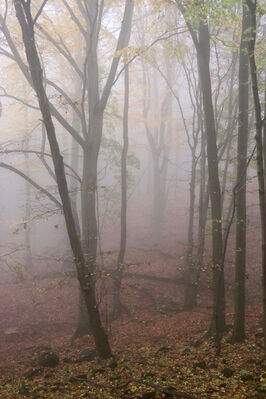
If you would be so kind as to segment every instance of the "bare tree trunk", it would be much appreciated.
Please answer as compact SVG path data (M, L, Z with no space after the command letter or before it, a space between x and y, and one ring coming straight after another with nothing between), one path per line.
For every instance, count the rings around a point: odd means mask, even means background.
M80 284L78 290L79 290L78 321L75 333L73 334L72 341L77 338L88 334L92 334L91 325L85 299ZM77 181L76 179L70 179L70 190L71 202L73 211L77 214L77 222L78 220L78 211L77 206L79 195ZM78 171L79 165L79 146L76 140L72 138L71 153L71 167L76 171ZM80 123L75 114L74 113L72 124L76 131L79 132L80 130ZM79 233L81 237L81 232L79 229Z
M31 237L31 220L30 222L31 214L31 186L29 182L25 182L26 192L25 215L25 236L26 256L25 263L27 268L32 268L33 266L32 260ZM25 134L24 139L25 159L25 163L26 173L29 177L29 152L28 154L30 139L30 134L28 130L29 126L28 125L28 110L26 107L25 111Z
M246 0L250 11L251 19L251 38L249 41L248 51L249 57L253 96L254 101L256 124L256 130L257 158L257 173L259 189L259 197L260 211L261 225L262 247L262 278L263 300L263 319L264 341L264 350L266 354L266 197L264 181L265 172L264 169L264 162L263 158L264 154L263 147L263 129L265 125L265 119L262 119L261 112L261 107L259 95L257 67L255 57L256 33L257 25L256 21L257 13L257 0Z
M221 195L218 168L218 159L216 139L216 131L212 98L212 93L210 71L210 36L207 18L203 11L200 17L199 27L198 32L194 29L186 15L185 7L179 3L179 7L184 17L189 30L197 52L198 67L202 93L207 145L207 153L211 204L212 224L212 242L213 294L213 320L212 325L216 339L217 350L217 354L220 353L220 347L221 335L225 328L225 304L224 281L223 248L222 230L221 209Z
M218 168L218 158L216 140L216 134L212 99L212 95L209 64L210 56L210 39L208 26L206 20L201 20L199 28L199 37L197 53L198 57L199 72L202 90L206 132L208 165L210 192L212 220L213 262L213 283L214 305L214 316L215 334L220 335L225 329L225 306L224 283L223 247L222 232L221 207L221 198Z
M192 151L192 165L191 169L190 192L190 204L189 215L188 238L188 244L186 260L187 269L186 272L186 283L184 303L184 310L189 310L193 309L196 305L196 295L194 291L196 290L196 281L195 268L196 260L193 255L194 244L193 235L194 224L195 204L196 173L197 161L195 153L195 148Z
M191 300L195 307L197 303L197 297L198 287L200 279L200 273L204 266L203 261L204 263L205 238L207 219L209 200L209 183L206 184L206 140L203 125L201 120L202 139L201 137L201 151L200 174L200 182L199 205L199 210L198 233L198 245L197 256L194 268L195 268L194 287Z
M99 311L95 296L93 278L85 263L80 240L77 231L70 200L64 167L63 159L60 153L48 100L43 83L43 74L39 58L36 47L34 35L34 21L31 14L31 8L30 3L22 3L18 0L14 0L17 17L21 27L25 49L30 71L33 85L37 95L50 146L59 192L62 203L69 238L75 261L78 277L84 296L90 316L91 323L97 351L100 358L106 358L111 356L111 350L109 345L108 338L101 323Z
M249 87L248 83L249 73L248 43L250 22L250 15L248 7L244 0L242 3L243 14L242 21L242 30L239 60L239 104L238 127L238 143L237 166L237 183L238 187L236 191L236 241L235 264L235 297L234 304L235 308L234 319L234 324L232 340L235 342L242 342L245 338L245 286L246 264L246 190L247 168L248 124L249 92Z
M123 125L123 145L121 157L121 219L120 242L120 250L118 255L117 264L117 268L115 277L114 282L114 317L119 317L124 307L124 306L121 302L120 293L121 295L121 287L124 265L124 258L126 249L127 229L127 164L128 142L128 121L129 99L129 75L128 66L126 66L124 73L124 88L125 92L124 97Z

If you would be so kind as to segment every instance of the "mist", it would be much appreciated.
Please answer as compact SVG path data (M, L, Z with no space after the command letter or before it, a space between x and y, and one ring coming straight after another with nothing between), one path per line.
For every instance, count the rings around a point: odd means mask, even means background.
M263 397L266 337L265 293L266 289L266 212L265 175L266 156L264 103L263 34L265 19L260 2L192 1L114 0L7 1L0 5L0 190L0 339L1 397L64 398L72 397L127 398L165 398Z

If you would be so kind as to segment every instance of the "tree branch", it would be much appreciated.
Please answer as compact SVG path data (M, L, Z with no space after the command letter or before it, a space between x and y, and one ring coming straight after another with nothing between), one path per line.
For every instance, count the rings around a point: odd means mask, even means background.
M54 196L25 174L16 168L3 162L0 162L0 167L5 168L15 173L20 176L33 186L35 188L39 191L46 195L50 200L56 204L59 208L61 210L63 209L62 205Z
M33 25L36 24L37 21L42 12L42 11L46 4L48 0L44 0L40 8L35 17L33 21Z
M18 149L16 150L6 150L0 151L0 154L6 154L19 153L23 153L34 154L38 156L42 156L41 155L51 158L52 158L52 155L50 153L34 150L28 150ZM73 175L72 177L76 179L81 185L82 181L80 177L76 171L69 165L65 163L64 162L64 166L68 169L73 173Z

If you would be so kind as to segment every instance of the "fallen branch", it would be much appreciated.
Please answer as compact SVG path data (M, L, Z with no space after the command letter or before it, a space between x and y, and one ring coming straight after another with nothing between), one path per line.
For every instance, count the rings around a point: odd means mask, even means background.
M99 388L103 388L113 390L118 390L122 389L126 387L131 383L134 383L140 385L144 385L152 388L159 392L178 398L193 399L198 399L198 398L191 394L190 394L183 392L178 391L173 388L166 388L158 384L156 384L149 382L144 381L140 379L135 379L131 378L126 381L125 382L115 386L106 384L99 384L92 380L87 380L90 384L95 386ZM74 379L77 383L85 380L78 377L72 377L72 382Z

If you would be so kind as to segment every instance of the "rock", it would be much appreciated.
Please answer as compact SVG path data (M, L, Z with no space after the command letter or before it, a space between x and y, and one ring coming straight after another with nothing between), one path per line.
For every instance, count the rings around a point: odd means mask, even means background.
M167 346L163 346L161 347L157 350L156 354L163 353L168 353L173 350L172 349L172 348Z
M245 370L241 370L240 373L241 376L240 377L243 382L247 381L251 381L255 379L254 378L253 375L249 373L249 372Z
M188 348L186 348L181 351L181 355L185 355L191 353L191 350Z
M44 376L45 379L49 379L53 377L53 374L51 373L46 373Z
M38 356L37 361L39 366L44 367L54 367L58 365L59 363L59 359L58 355L54 352L50 350L51 351L42 351Z
M70 376L69 381L72 383L78 383L82 381L87 381L87 375L85 374L80 374L78 375L74 375Z
M145 393L141 396L138 397L141 399L155 399L157 395L157 391L150 391L152 392L147 392Z
M191 345L195 347L196 348L200 347L202 345L202 341L198 339L199 340L193 341L192 341Z
M94 368L90 370L91 375L94 376L99 373L99 374L103 374L105 372L105 368L103 367L97 367L99 368Z
M109 360L108 359L107 366L108 367L112 369L115 369L117 366L117 361L113 358Z
M255 338L257 339L264 338L264 334L262 329L258 329L260 330L255 334Z
M226 367L222 370L222 374L227 378L229 378L233 376L234 372L231 368Z
M64 357L63 360L64 363L70 363L73 361L68 357Z
M88 361L93 361L97 354L95 349L85 348L87 349L82 350L80 353L77 361L79 362Z
M207 365L205 361L199 361L201 362L196 362L193 364L193 368L196 368L207 369Z
M33 368L24 373L24 377L27 379L32 380L33 378L34 377L39 375L43 373L43 369L42 367L40 368Z

